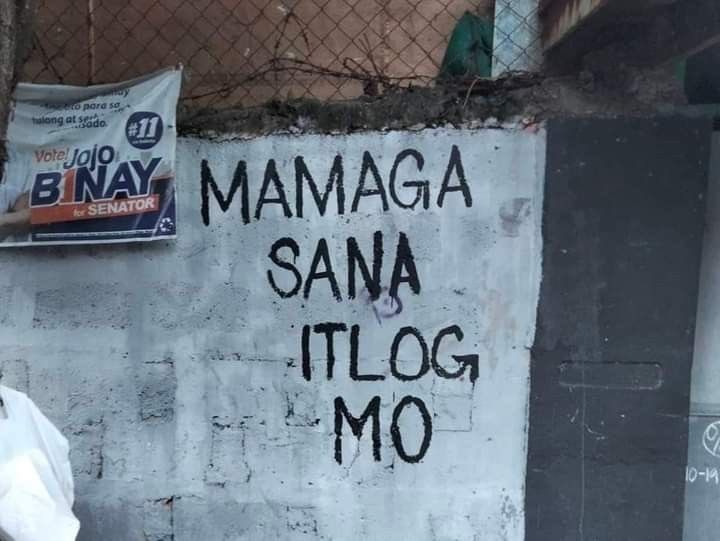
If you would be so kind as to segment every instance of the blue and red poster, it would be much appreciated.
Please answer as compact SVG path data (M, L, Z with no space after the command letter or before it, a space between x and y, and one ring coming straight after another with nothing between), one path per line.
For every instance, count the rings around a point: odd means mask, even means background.
M0 183L0 246L105 243L166 239L176 237L175 190L176 110L181 81L181 69L168 69L145 77L117 84L82 87L51 85L19 84L16 90L7 133L7 158Z

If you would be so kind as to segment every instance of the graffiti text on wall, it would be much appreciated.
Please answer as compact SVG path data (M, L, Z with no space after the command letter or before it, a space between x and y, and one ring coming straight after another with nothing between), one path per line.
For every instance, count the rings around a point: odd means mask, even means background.
M359 212L365 200L374 198L385 213L393 206L400 210L429 209L431 204L441 209L448 198L455 197L468 209L474 205L459 146L453 145L442 177L434 189L430 180L401 179L398 170L403 162L411 162L419 176L425 165L425 157L416 149L406 149L398 153L387 175L387 186L371 152L362 152L359 177L351 188L346 182L343 155L336 155L329 163L327 181L321 189L315 179L318 172L310 171L303 156L294 157L294 179L281 179L275 159L268 159L257 196L251 200L250 188L257 185L249 178L247 161L239 160L229 183L221 182L228 189L223 193L206 159L201 163L201 214L204 225L210 226L210 206L213 199L222 212L239 212L244 225L261 220L265 207L276 206L287 219L304 218L313 206L321 218L331 209L337 215ZM281 236L268 247L266 278L271 295L284 299L300 296L308 301L319 288L326 288L337 302L355 299L366 293L377 319L389 319L402 310L402 295L422 295L424 280L415 264L412 235L403 230L390 240L380 231L374 231L372 247L361 247L355 237L349 236L344 244L344 254L337 254L346 262L347 276L340 276L332 262L338 259L330 250L326 238L321 238L310 246L288 236ZM441 358L440 347L444 341L463 342L464 333L460 325L452 324L441 329L432 337L411 326L399 327L388 347L389 375L402 383L428 377L475 382L479 374L479 356L474 353ZM298 338L301 375L308 382L322 378L334 380L337 360L335 353L339 340L347 340L349 347L348 377L354 382L383 381L387 374L363 372L359 364L362 341L369 339L359 325L338 321L302 322ZM389 433L396 453L404 462L417 463L426 455L432 440L432 415L422 398L406 394L394 406ZM369 430L375 461L381 460L380 396L373 396L362 412L351 412L342 396L334 398L334 457L339 465L343 462L342 438L346 426L358 440ZM407 449L400 427L400 418L412 411L420 418L425 433L416 449ZM416 369L409 371L398 362L398 353L403 343L414 343L417 352ZM324 347L313 350L310 339L314 334L324 339ZM286 185L290 181L294 186L294 201L286 196ZM309 253L313 254L306 266L298 264L298 259ZM312 369L316 360L324 360L322 372Z

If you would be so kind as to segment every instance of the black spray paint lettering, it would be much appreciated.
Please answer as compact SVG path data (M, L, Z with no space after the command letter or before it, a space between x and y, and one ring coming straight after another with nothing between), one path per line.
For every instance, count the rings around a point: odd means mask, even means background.
M428 451L432 438L432 417L425 403L419 398L407 395L394 408L390 430L391 439L398 455L402 460L408 463L419 463ZM350 413L345 402L342 397L336 397L334 402L335 408L334 428L335 434L335 459L338 464L343 464L342 439L344 421L348 424L353 435L360 441L367 421L372 418L371 440L372 438L373 457L375 461L381 461L381 434L380 411L381 400L379 396L375 396L370 401L361 415L356 417ZM411 405L415 406L421 416L423 427L423 438L418 451L414 454L408 453L403 442L399 424L401 416L406 408Z
M298 156L293 160L295 187L295 209L291 208L282 177L278 171L276 159L267 159L261 184L252 178L252 188L259 189L252 218L259 221L264 215L264 208L269 205L276 206L286 218L303 218L306 212L304 192L307 186L319 215L324 217L328 209L331 193L335 191L336 199L335 214L344 215L346 211L346 179L343 156L336 154L329 168L328 179L322 194L303 156ZM403 163L405 171L414 160L418 175L424 170L426 161L422 154L414 149L405 149L397 154L388 176L387 189L380 171L371 153L365 150L361 157L360 171L353 195L350 212L359 212L364 199L373 199L378 201L383 212L389 211L391 202L400 209L413 210L419 205L425 210L429 209L431 198L431 179L398 180L398 171ZM225 195L218 184L207 160L202 160L200 173L201 189L201 218L206 227L210 225L210 207L211 195L223 213L228 212L239 190L240 215L244 224L251 223L250 190L251 186L246 160L239 160ZM472 207L473 199L465 173L460 148L453 144L435 202L439 209L443 207L446 197L458 192L466 207Z
M319 280L326 279L331 289L333 296L337 301L341 301L342 297L340 291L331 262L330 255L328 250L327 241L322 237L318 242L316 250L312 260L303 291L303 297L308 300L314 280ZM319 270L320 263L322 263L323 269Z
M294 262L301 253L297 244L292 238L285 237L275 242L272 246L268 256L273 262L276 265L287 270L293 274L295 279L295 285L289 290L283 290L277 284L271 271L267 270L267 275L268 281L272 289L282 298L292 297L299 292L302 284L302 276L294 265L282 259L281 252L284 248L289 249L293 257Z
M305 279L296 264L301 252L299 245L293 239L286 237L275 242L272 246L268 257L276 266L292 274L293 285L288 289L281 288L273 270L267 270L268 282L273 290L282 298L288 298L297 295L302 288L302 295L305 299L309 298L316 282L325 282L334 298L339 302L343 299L338 280L326 240L322 237L318 242ZM378 298L382 290L381 282L384 253L382 232L378 231L373 234L373 251L371 271L366 258L354 237L348 238L346 242L347 284L347 298L352 299L357 297L357 270L372 299ZM406 283L412 293L418 295L421 291L421 284L412 250L407 235L400 231L398 238L388 294L397 299L399 287ZM293 257L291 261L283 257L283 253L287 255L288 249Z
M261 216L263 206L267 204L277 204L281 205L285 217L289 218L292 216L292 212L288 204L283 184L280 180L274 159L269 159L267 165L265 172L264 179L260 192L255 211L255 220L259 220ZM272 184L273 190L276 194L276 197L268 197L267 193Z
M453 145L448 165L438 197L437 203L438 207L442 208L445 196L449 192L461 192L467 207L472 207L472 198L470 190L466 180L460 152L458 147ZM454 186L450 186L453 170L458 180L458 184Z
M390 431L393 444L400 458L407 463L417 463L424 457L428 450L432 439L432 418L425 404L421 399L411 396L405 396L394 409ZM413 455L408 454L403 443L399 427L399 419L405 408L410 405L415 405L422 418L424 431L423 438L419 449L417 453Z
M399 153L392 167L390 174L390 193L393 200L400 208L413 209L422 199L422 207L426 210L429 208L430 194L429 180L419 181L420 180L403 182L402 186L408 188L416 188L415 197L411 202L403 202L400 198L396 188L397 171L400 164L404 159L410 157L414 158L419 172L422 172L424 165L424 158L419 152L413 149L406 149Z
M330 193L335 188L337 199L337 212L339 216L344 214L345 195L344 188L344 173L342 159L341 155L337 155L332 164L324 193L320 195L318 188L306 165L303 157L299 156L295 158L296 200L296 216L302 219L304 201L303 197L304 189L303 191L304 181L306 180L318 210L320 216L324 216L326 211Z
M226 197L217 185L209 166L207 160L201 160L201 215L203 222L206 226L210 226L209 201L209 193L212 189L213 196L223 212L228 211L238 189L240 189L241 204L240 202L242 220L244 224L250 223L248 184L247 169L246 162L240 160L237 165Z
M385 379L385 376L381 374L360 374L359 367L359 346L360 326L356 324L351 327L350 344L350 369L349 367L350 378L354 381L381 381Z
M370 153L366 151L363 154L361 170L357 189L353 201L351 211L357 212L361 197L380 196L383 211L388 211L389 207L386 193L377 167ZM368 175L369 171L375 184L375 188L366 188L365 186Z
M372 273L370 273L367 263L358 245L357 240L353 237L347 238L348 281L348 298L353 299L356 297L356 287L355 268L359 268L367 290L371 299L377 299L382 291L381 278L383 255L383 237L382 232L376 231L373 236L373 250Z
M410 381L419 379L425 375L430 369L430 363L427 345L421 333L415 327L404 327L399 330L394 339L391 347L390 360L390 366L392 375L400 381ZM397 361L398 351L402 341L407 336L413 336L416 340L420 349L420 365L416 374L412 375L403 374L398 370Z
M333 323L329 322L317 324L313 327L313 332L320 334L324 334L326 338L327 368L327 380L333 380L335 359L334 350L334 336L335 332L347 332L347 326L343 323ZM305 373L306 367L306 363L304 355L303 357L303 370ZM306 328L309 326L304 326L303 333L307 333Z
M454 373L447 370L438 362L438 352L443 338L450 335L454 335L457 341L461 343L464 338L464 334L458 325L453 325L440 331L435 338L433 343L431 355L431 363L434 370L440 377L451 379L456 379L462 377L469 367L469 379L473 384L479 376L479 357L477 354L465 355L450 355L458 365L457 369Z
M346 211L346 177L342 155L335 155L322 192L303 156L294 158L294 210L275 159L267 160L251 216L250 188L257 189L256 179L249 179L246 161L238 161L226 193L220 188L206 159L201 162L201 216L204 224L209 227L211 194L222 212L228 212L235 201L243 224L261 220L269 206L286 218L303 218L307 209L305 195L309 193L320 217L325 216L329 209L334 191L336 215L344 215ZM404 232L399 232L389 288L382 285L384 252L382 231L373 233L372 260L353 236L346 240L347 299L355 299L363 289L367 292L378 323L400 314L403 305L397 293L401 285L405 283L414 295L421 294L421 284L409 240ZM373 202L387 213L392 205L405 210L430 209L432 179L422 178L426 163L422 153L413 149L405 149L398 153L389 172L387 187L371 152L364 151L350 209L351 213L359 212L364 203L368 208ZM389 361L390 375L401 382L416 381L432 371L436 376L447 379L467 378L474 384L479 374L479 358L476 354L450 355L456 365L450 368L438 358L442 342L453 337L459 343L465 337L459 326L452 325L439 331L429 347L421 332L412 326L399 329L390 347ZM267 279L272 290L282 299L301 295L308 300L313 289L324 285L337 301L343 298L331 251L326 239L319 238L304 279L298 261L302 254L297 240L284 236L272 244L268 257L275 268L267 270ZM353 382L385 381L386 374L362 373L360 367L360 326L335 321L302 326L301 344L302 376L309 382L313 376L312 336L317 334L324 338L325 375L328 380L334 380L337 360L336 336L349 334L349 377ZM390 428L392 443L400 459L409 463L419 463L427 453L432 439L432 416L422 399L407 395L394 408ZM351 414L342 396L335 399L335 460L342 465L342 436L344 423L348 424L353 435L359 440L371 419L373 455L375 461L381 460L380 397L374 396L358 418ZM473 201L459 148L453 144L435 202L438 208L443 208L446 198L457 193L466 207L472 207ZM400 429L400 418L414 409L420 415L424 436L416 452L407 450ZM413 340L419 353L415 360L399 357L402 347L406 352Z
M443 366L438 357L443 340L452 335L458 343L463 341L464 334L459 326L451 325L439 331L433 340L430 352L426 341L419 329L412 327L403 327L397 331L390 348L389 362L391 375L398 380L404 382L418 380L427 374L432 369L436 376L446 379L460 379L467 374L470 382L474 384L479 375L479 358L478 354L450 355L458 366L453 372ZM312 326L304 324L301 336L301 361L303 378L308 381L312 380L313 357L326 360L326 378L332 381L335 377L336 352L335 341L336 334L347 333L348 326L341 322L324 322ZM350 360L349 365L349 378L354 381L380 381L385 379L384 374L360 374L359 365L360 349L359 345L360 329L359 325L352 325L349 340ZM413 375L401 371L398 365L398 355L401 344L412 337L418 346L419 356L418 368ZM325 346L323 354L313 356L311 350L311 334L325 335ZM403 359L409 363L410 359Z
M301 359L303 378L310 382L312 378L312 360L310 348L311 332L315 334L324 334L326 338L325 350L326 368L326 375L328 380L332 380L334 376L335 356L335 332L347 332L347 324L327 322L313 325L303 325L301 340ZM381 381L386 378L383 374L360 374L359 365L359 341L360 329L359 325L352 325L350 336L350 355L349 370L350 378L354 381Z
M372 418L372 436L373 456L376 461L381 461L380 410L380 397L376 396L371 399L363 413L357 418L350 413L342 397L336 397L334 402L335 406L335 417L334 421L335 441L335 459L338 464L342 464L342 435L343 419L348 423L354 436L360 441L363 431L368 418Z
M468 378L473 385L479 375L479 358L478 354L450 355L458 366L456 370L449 370L438 360L441 344L446 338L452 336L459 342L463 342L464 334L458 325L452 325L440 330L435 337L430 348L422 334L417 328L408 326L399 329L390 347L389 363L391 376L402 382L416 381L429 373L431 368L437 376L446 379L459 379L469 372ZM419 463L427 453L432 439L432 416L424 402L419 397L405 396L394 408L390 430L393 445L399 457L407 463ZM372 436L374 461L381 461L380 410L380 396L373 397L358 418L351 414L343 398L338 396L335 400L335 460L342 465L342 437L344 420L349 425L353 435L360 441L366 422L372 418ZM313 334L324 335L325 354L317 357L326 361L325 375L328 381L335 379L336 353L336 335L347 332L348 325L341 322L324 322L313 326L304 325L302 329L301 342L302 376L306 381L313 381L313 357L311 351L311 338ZM423 437L419 449L414 454L407 451L400 432L399 421L405 409L413 405L421 416L423 427ZM360 325L352 325L350 329L349 348L350 353L349 376L352 381L381 381L386 378L384 374L361 374L359 369ZM419 349L419 361L415 372L409 374L399 369L398 356L403 341L413 339Z

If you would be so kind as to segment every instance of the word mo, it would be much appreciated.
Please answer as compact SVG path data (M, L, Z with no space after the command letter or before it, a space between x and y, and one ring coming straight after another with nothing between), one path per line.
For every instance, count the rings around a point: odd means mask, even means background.
M399 457L407 463L417 463L424 457L428 450L432 439L432 417L423 400L413 396L406 396L394 407L391 424L390 432L393 445ZM373 457L375 461L381 461L381 439L380 410L381 400L379 396L375 396L370 401L361 415L356 417L350 413L343 398L338 396L334 401L335 411L334 424L335 442L334 458L338 464L342 464L342 449L343 421L347 422L353 435L360 441L367 421L372 417L372 431L371 435L373 450ZM414 406L422 418L423 430L423 437L417 453L411 454L405 448L399 426L400 417L408 406Z

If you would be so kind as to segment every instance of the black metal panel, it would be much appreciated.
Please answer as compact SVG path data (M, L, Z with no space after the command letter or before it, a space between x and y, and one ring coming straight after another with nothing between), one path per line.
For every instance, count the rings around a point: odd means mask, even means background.
M720 64L720 45L714 45L688 58L686 63L685 80L685 92L689 103L694 104L716 104L720 103L720 70L717 69Z
M709 120L672 119L566 120L549 122L543 230L543 272L536 337L532 355L526 510L526 539L533 541L594 540L681 540L687 443L690 376L711 129Z

